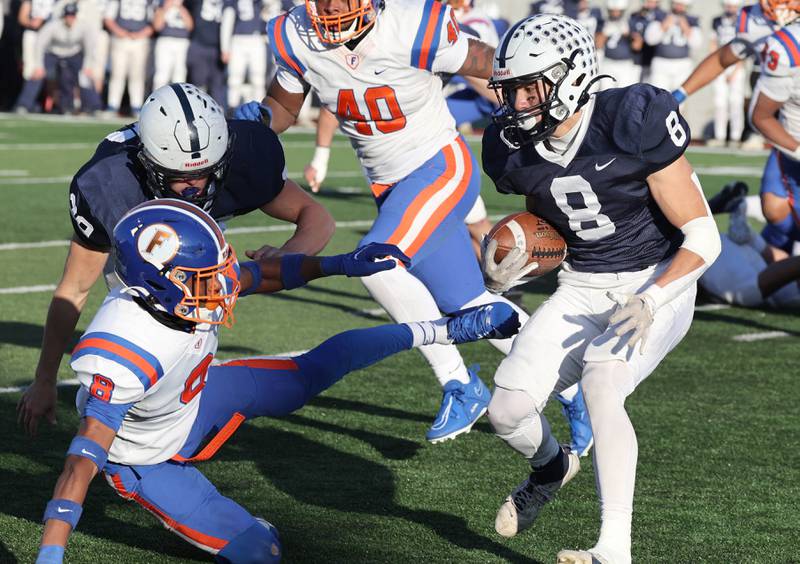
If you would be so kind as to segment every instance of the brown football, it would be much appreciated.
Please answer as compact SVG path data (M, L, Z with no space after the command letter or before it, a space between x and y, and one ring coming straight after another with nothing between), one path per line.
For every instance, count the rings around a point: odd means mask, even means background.
M539 267L528 276L532 277L544 275L559 266L565 257L567 252L566 242L554 227L546 221L529 212L518 212L501 219L489 232L488 237L497 241L498 245L494 259L498 264L516 245L525 248L528 254L528 264L532 262L538 262Z

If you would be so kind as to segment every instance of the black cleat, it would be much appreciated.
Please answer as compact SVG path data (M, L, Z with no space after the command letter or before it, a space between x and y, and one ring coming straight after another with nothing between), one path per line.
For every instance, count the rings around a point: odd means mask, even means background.
M724 186L719 192L708 200L709 207L712 214L729 213L735 209L738 204L749 192L749 186L745 183L741 181L732 181Z

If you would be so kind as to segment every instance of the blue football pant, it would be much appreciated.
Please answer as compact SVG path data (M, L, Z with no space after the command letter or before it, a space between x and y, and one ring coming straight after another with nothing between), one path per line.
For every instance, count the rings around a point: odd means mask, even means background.
M464 220L474 204L480 191L480 169L472 153L462 137L457 138L406 177L391 186L372 185L379 213L369 232L359 245L375 242L395 244L412 259L409 272L423 282L433 297L440 311L451 313L482 294L485 290L484 283Z
M798 182L800 178L800 162L789 159L773 148L765 166L761 187L761 194L766 192L774 194L782 198L788 198L792 208L791 212L782 222L767 224L762 231L762 236L767 243L792 254L794 243L800 240L800 227L797 222L800 217L800 186Z
M217 556L218 562L247 563L279 561L280 544L275 533L261 524L249 512L234 501L222 495L215 487L191 462L210 458L244 420L263 416L280 417L295 411L350 372L366 367L398 352L413 348L412 332L406 325L385 325L378 327L348 331L332 337L311 351L293 358L266 358L235 360L209 368L196 420L185 444L175 459L154 465L132 466L108 463L104 470L105 477L120 496L134 500L156 516L166 527L192 544Z

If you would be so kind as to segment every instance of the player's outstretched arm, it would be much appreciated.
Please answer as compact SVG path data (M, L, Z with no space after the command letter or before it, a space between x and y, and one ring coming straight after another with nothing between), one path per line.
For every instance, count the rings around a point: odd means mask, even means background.
M51 301L44 329L43 341L34 381L25 392L17 405L18 421L30 435L36 435L39 421L43 416L51 424L56 422L56 383L58 370L62 356L69 343L92 286L98 279L108 258L108 253L98 250L93 250L74 239L70 245L63 274Z
M783 287L791 283L800 281L800 255L775 262L769 265L758 274L758 285L763 298L767 298Z
M278 83L277 79L273 79L263 103L269 107L272 114L270 126L276 133L280 134L295 123L302 107L305 97L305 93L292 93L286 90Z
M300 254L289 254L279 257L271 256L240 264L241 270L240 280L242 287L241 295L248 295L254 293L269 293L300 287L317 278L335 275L344 275L350 277L363 277L396 267L398 261L406 266L410 266L411 260L395 245L380 243L370 243L349 253L324 257L311 257Z
M726 44L713 52L700 62L698 65L676 93L683 92L683 99L678 99L679 103L683 101L687 95L688 96L706 86L722 74L724 70L740 61L734 52L730 44Z
M63 560L64 548L71 533L77 524L82 512L82 507L90 482L105 464L107 453L117 432L93 417L83 417L77 434L70 445L64 467L55 487L52 499L47 505L44 516L45 525L36 564L60 564Z
M295 231L291 238L278 249L270 246L265 246L256 251L246 250L247 257L257 260L263 256L292 253L301 253L311 255L317 254L325 247L332 237L335 230L335 221L325 207L308 194L293 181L287 179L282 190L275 199L259 208L266 214L273 218L296 224Z
M776 116L783 106L783 102L772 99L757 87L755 97L752 103L751 120L754 127L770 142L775 145L777 149L787 154L791 157L797 159L800 154L800 142L787 132Z

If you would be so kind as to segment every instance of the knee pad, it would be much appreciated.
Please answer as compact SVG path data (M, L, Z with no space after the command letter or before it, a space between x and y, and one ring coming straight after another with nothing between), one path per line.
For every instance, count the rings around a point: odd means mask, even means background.
M588 362L584 368L581 386L585 398L588 403L610 393L614 394L622 403L635 389L636 383L630 365L620 360L597 362Z
M221 564L275 564L281 562L282 550L277 530L273 525L261 518L256 518L256 522L250 527L229 542L217 555L215 561Z
M488 418L496 434L501 437L513 435L517 430L523 428L539 415L534 401L526 392L518 390L510 390L498 387L494 392L488 408Z

